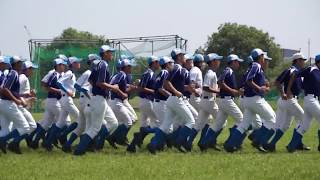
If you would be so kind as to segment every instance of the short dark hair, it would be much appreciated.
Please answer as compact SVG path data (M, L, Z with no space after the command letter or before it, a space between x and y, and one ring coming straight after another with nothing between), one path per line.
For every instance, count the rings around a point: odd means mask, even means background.
M201 64L200 66L201 61L196 61L198 62L194 62L194 66L199 67L197 68L201 68Z

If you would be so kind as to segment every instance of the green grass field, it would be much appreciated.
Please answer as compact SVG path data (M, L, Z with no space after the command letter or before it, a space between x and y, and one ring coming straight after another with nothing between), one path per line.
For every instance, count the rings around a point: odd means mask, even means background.
M145 144L149 141L150 137L145 140L144 147L135 154L131 154L127 153L124 147L114 150L107 144L103 151L94 153L88 153L84 156L78 157L64 153L58 149L54 149L54 151L49 153L42 149L36 150L32 150L27 148L23 141L22 147L23 155L18 155L11 153L4 154L0 153L0 179L104 179L320 179L320 152L317 151L318 142L317 133L318 126L314 121L309 132L305 134L304 143L312 147L311 152L305 152L287 153L285 148L291 137L293 129L291 128L280 141L276 153L262 154L250 146L250 141L246 140L242 151L231 154L224 152L219 152L212 150L202 153L196 145L192 153L183 154L174 149L164 151L155 155L151 155L145 148ZM229 133L226 128L217 140L221 145L227 137ZM131 140L133 132L137 131L138 123L131 130L129 135ZM41 119L42 114L33 114L37 120ZM230 120L228 125L232 126L232 120Z

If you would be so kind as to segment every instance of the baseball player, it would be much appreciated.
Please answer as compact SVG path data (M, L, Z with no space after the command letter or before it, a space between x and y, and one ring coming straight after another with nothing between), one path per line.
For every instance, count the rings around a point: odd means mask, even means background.
M194 129L193 130L193 135L191 136L194 139L197 133L202 130L200 138L198 145L201 150L204 150L205 146L204 139L206 134L209 127L209 116L211 115L215 118L217 114L219 109L217 104L216 101L216 94L219 93L218 84L217 85L218 79L216 73L220 65L220 61L224 58L215 53L211 53L206 56L205 55L205 60L208 65L208 70L205 75L203 83L203 93L201 98L199 116L199 120L196 124ZM189 146L193 145L191 144L193 143L189 142Z
M230 128L230 135L224 144L224 149L228 152L234 152L240 148L249 127L257 113L261 117L263 124L259 131L258 135L254 141L253 144L259 151L264 152L269 152L262 146L266 145L274 133L275 118L275 114L271 106L265 101L264 97L265 93L269 91L270 87L267 86L266 79L264 72L263 66L265 66L265 52L257 48L251 51L251 55L254 61L250 69L246 78L246 82L244 88L244 100L243 98L245 108L243 121L236 127Z
M57 84L60 89L62 92L62 96L60 100L61 106L61 111L60 113L58 122L53 124L50 129L51 129L47 135L47 137L45 143L45 148L49 151L51 151L53 147L53 142L57 139L59 139L61 145L64 145L66 142L67 134L76 128L77 124L76 122L71 124L70 127L66 119L69 114L74 117L75 120L77 120L79 116L79 112L78 108L74 105L72 97L73 98L75 95L75 90L74 86L76 82L76 78L74 73L72 72L79 70L80 68L80 62L81 60L75 57L69 57L68 59L69 69L59 80L58 78Z
M300 126L303 116L304 112L302 108L298 102L298 97L300 93L302 84L302 78L298 76L299 71L304 68L304 64L305 60L307 60L305 56L301 53L295 53L292 57L292 66L281 73L277 78L275 83L279 92L281 96L278 101L278 108L276 112L276 131L275 135L269 144L265 148L272 152L276 150L276 144L280 139L283 136L284 132L288 130L292 121L292 117L296 117L295 118L297 122L296 130ZM306 146L301 143L298 148L302 150L310 150L310 148Z
M154 88L154 96L153 109L156 116L160 123L161 124L164 120L166 112L166 101L167 99L170 95L170 93L164 89L163 84L169 73L173 68L173 63L174 61L170 58L166 56L162 57L161 56L159 63L162 69L156 78ZM136 152L136 149L135 144L137 144L137 142L133 142L128 146L127 151L132 152ZM134 140L138 140L139 133L134 133Z
M135 123L137 121L138 117L135 111L132 106L129 102L130 94L128 94L128 98L124 100L123 99L123 104L127 107L130 112L130 115L133 123ZM127 83L128 87L130 87L134 89L135 89L136 85L136 82L133 82L132 75L133 74L128 74L126 75L127 79ZM125 55L121 55L121 58L118 60L117 65L117 70L120 71L121 69L121 62L123 59L127 59L131 61L134 61L134 57L129 57Z
M34 64L30 61L25 61L23 67L22 73L19 76L20 89L19 91L21 98L22 98L26 101L27 105L27 107L25 107L21 105L19 106L19 110L21 111L28 122L30 127L30 131L31 133L34 132L37 127L37 125L32 115L28 110L28 108L30 108L36 99L36 95L35 90L31 89L30 86L29 78L31 78L33 71L33 70L38 68L38 66ZM29 136L25 138L28 146L31 147L32 137L32 135Z
M120 71L114 76L113 77L110 82L113 85L118 85L119 89L119 92L115 93L116 92L111 92L111 96L110 105L118 120L118 127L111 136L112 136L112 141L118 144L122 145L126 144L128 132L132 125L132 117L131 117L129 109L124 105L123 101L128 98L128 94L136 89L136 87L127 85L127 81L128 81L126 76L131 73L131 69L132 65L131 61L128 59L123 59L121 62L120 67ZM109 137L109 141L111 140Z
M112 61L114 49L107 45L103 45L100 49L99 54L102 60L100 61L91 68L91 74L89 78L89 82L91 83L92 87L92 96L90 100L90 106L91 112L89 120L89 125L87 125L84 133L80 137L80 141L75 150L73 155L81 155L85 154L86 150L87 150L88 146L96 136L100 130L104 119L106 119L108 123L113 124L117 124L117 120L113 112L107 103L107 99L109 98L109 90L116 92L116 93L120 91L118 85L112 85L109 83L110 79L110 75L108 67L108 61Z
M313 117L320 122L320 105L319 101L320 93L320 54L315 57L315 64L305 69L300 73L298 77L303 77L303 87L305 95L304 100L304 111L303 120L301 124L293 134L292 138L290 142L287 147L288 152L293 152L297 150L300 143L301 144L302 143L302 139L304 134L309 128ZM318 150L320 151L320 130L318 130L318 134L319 142ZM291 95L289 91L289 98L290 96Z
M89 112L86 108L89 108L89 101L91 97L91 86L89 82L89 78L91 74L91 70L88 69L80 76L74 86L77 91L80 92L79 107L79 116L77 120L77 125L76 129L72 132L67 142L63 145L62 150L65 152L71 152L71 146L72 144L77 138L79 136L84 132L88 119L85 118L89 116L88 115L84 113ZM87 63L90 67L92 63L96 63L100 61L101 60L100 56L99 56L95 54L89 54L88 57Z
M147 60L149 68L143 73L139 86L138 85L139 89L140 104L139 102L140 116L141 122L139 134L138 132L135 137L130 144L131 147L136 145L141 146L143 143L144 138L150 133L154 133L153 128L158 127L159 127L159 121L156 116L153 110L154 91L153 87L155 83L155 77L156 79L155 71L156 71L160 68L159 59L158 57L154 56L150 56Z
M256 114L256 116L253 120L252 118L251 128L250 127L248 128L252 130L248 136L249 140L253 141L256 137L256 135L259 129L261 128L262 124L261 118L260 118L258 114ZM247 65L248 63L248 68L247 70L242 76L240 83L240 90L242 91L244 90L244 86L246 82L246 77L252 65L253 61L252 57L250 56L249 56L246 61ZM244 113L244 108L243 101L244 97L242 94L239 99L239 107L242 113L243 111ZM266 55L265 55L265 59L271 59Z
M10 57L6 56L0 56L0 91L1 93L2 85L5 79L8 74L9 70L7 70L11 67L10 64ZM4 118L0 113L0 137L7 135L10 131L10 126L9 121L5 120L1 120Z
M157 150L161 150L165 144L165 141L167 137L166 134L168 134L173 122L180 125L179 131L178 128L174 129L177 133L177 138L173 137L176 141L175 145L178 150L185 151L181 148L187 149L187 140L190 135L195 122L194 118L190 110L186 105L183 99L183 93L186 88L187 81L189 81L188 77L188 73L186 69L181 66L185 64L184 53L181 49L174 49L171 53L171 57L175 60L175 64L173 70L169 72L168 76L164 83L165 89L171 93L167 100L167 112L165 118L160 127L155 129L155 136L151 140L147 147L150 152L154 154Z
M202 54L195 54L192 59L193 61L193 67L189 70L190 78L191 82L194 83L197 88L195 89L196 93L191 94L189 103L199 112L200 108L200 104L202 91L202 86L203 82L202 71L201 72L203 61L204 63L204 58Z
M213 124L208 130L205 136L204 141L200 143L203 150L209 147L215 147L215 149L220 150L216 145L217 141L217 138L227 123L227 119L229 115L233 117L235 121L234 128L238 126L243 120L243 115L241 111L234 101L234 98L241 95L243 93L238 90L235 73L233 72L240 68L240 63L244 61L237 56L238 55L232 54L227 57L227 66L219 77L218 84L220 88L219 99L218 103L219 109L218 114L217 112L216 120Z
M12 68L2 84L0 106L1 106L0 110L0 114L4 117L2 120L9 121L13 123L13 130L8 134L4 136L0 137L0 148L4 154L6 151L6 145L9 140L14 139L9 143L8 148L9 150L17 154L21 154L20 145L21 140L25 138L30 131L30 127L29 124L22 113L19 109L19 105L26 107L27 105L23 98L20 97L19 92L19 85L20 87L19 78L19 74L22 70L23 66L23 61L24 61L21 57L17 56L13 56L10 60L11 60L11 64Z
M33 149L37 149L39 145L39 141L44 138L48 130L52 125L52 124L57 122L61 111L61 105L59 101L61 98L61 93L60 89L57 84L58 81L62 76L64 74L65 68L67 64L63 59L57 58L55 59L54 60L54 72L49 71L47 75L43 78L41 83L44 88L48 91L47 99L46 100L44 116L42 120L38 123L37 128L35 131L34 138L32 141L31 146Z
M193 60L194 57L186 53L184 57L186 62L183 66L184 68L188 70L187 77L188 81L186 81L186 86L189 87L189 84L191 84L193 88L188 88L183 92L184 99L185 103L192 113L196 122L197 122L198 116L198 112L194 106L190 103L191 101L190 99L192 95L193 93L194 95L193 101L196 106L197 106L196 101L198 101L198 97L200 97L200 93L201 93L199 89L199 85L202 84L199 79L198 71L194 69L198 69L198 67L194 67ZM191 75L190 71L194 68L193 72L192 77L191 79Z

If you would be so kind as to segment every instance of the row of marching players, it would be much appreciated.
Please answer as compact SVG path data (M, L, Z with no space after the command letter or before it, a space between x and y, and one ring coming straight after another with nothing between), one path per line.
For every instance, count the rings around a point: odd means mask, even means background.
M235 54L231 54L225 59L214 52L204 56L200 54L190 55L179 49L173 49L170 57L165 56L161 57L150 56L147 60L148 67L139 80L132 82L131 70L135 66L131 57L122 56L116 63L118 73L111 75L108 65L113 59L114 49L104 44L99 51L99 55L93 54L88 55L87 62L90 66L90 70L86 70L77 80L74 73L80 69L80 59L76 57L67 57L60 54L53 62L54 69L50 70L41 81L42 86L48 91L43 119L36 124L29 110L36 100L36 92L30 88L29 80L36 65L17 56L10 57L0 56L1 79L0 120L1 124L0 137L0 148L5 154L7 149L21 155L20 142L25 139L29 148L37 149L41 140L41 146L50 152L55 146L68 153L73 151L73 155L82 155L89 151L94 151L103 149L106 139L114 149L118 145L127 146L127 152L136 152L137 147L141 148L145 137L149 134L154 134L146 148L152 153L168 148L174 147L183 152L191 151L194 139L199 132L200 137L197 144L202 152L210 148L220 151L217 139L222 130L226 127L228 116L234 118L234 124L230 131L230 135L222 146L228 153L240 150L246 135L252 141L252 145L262 152L275 152L276 144L290 125L293 117L298 121L292 139L287 147L289 153L298 150L311 150L301 142L303 135L308 129L313 116L320 121L319 89L320 73L319 69L320 61L320 56L316 56L314 65L304 69L304 64L306 59L302 53L297 53L292 56L292 66L281 73L275 82L281 96L278 101L278 107L276 113L264 98L265 94L270 90L270 85L264 73L271 58L262 50L257 48L252 50L249 57L245 62L249 64L248 69L243 76L241 82L237 83L235 73L244 61ZM140 130L134 133L131 143L127 137L128 133L133 124L138 118L128 99L129 95L136 91L140 98ZM298 103L299 93L304 90L304 100L305 112ZM218 79L216 73L222 61L226 61L226 66ZM79 107L75 106L73 99L78 91L80 94ZM79 137L81 142L73 150L73 143ZM203 79L202 72L205 63L207 70ZM240 100L239 107L234 101L238 96ZM75 121L71 122L70 115Z

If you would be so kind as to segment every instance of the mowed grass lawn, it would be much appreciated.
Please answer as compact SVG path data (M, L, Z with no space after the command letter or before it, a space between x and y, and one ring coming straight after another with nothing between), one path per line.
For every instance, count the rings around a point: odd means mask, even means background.
M317 151L318 141L317 133L318 125L314 121L309 132L305 134L304 141L307 145L311 146L312 150L308 152L287 153L285 147L291 138L294 125L294 123L291 128L278 143L277 153L262 154L250 146L250 141L246 140L242 151L231 154L224 152L219 152L212 150L205 152L201 152L195 144L194 149L191 153L183 154L174 149L166 150L153 156L146 150L145 146L150 139L149 136L145 141L144 147L134 154L127 153L124 146L114 151L107 143L103 151L94 153L88 153L84 156L78 157L68 154L63 153L60 149L54 149L54 151L49 153L42 149L36 150L28 149L23 141L22 147L23 155L17 155L10 153L4 154L0 153L0 179L104 179L202 179L309 179L320 179L320 153ZM223 144L229 133L227 127L218 139L219 144ZM130 140L134 131L137 131L139 122L131 130L129 134ZM37 120L42 119L42 114L33 114ZM228 126L232 126L232 121L230 118Z

